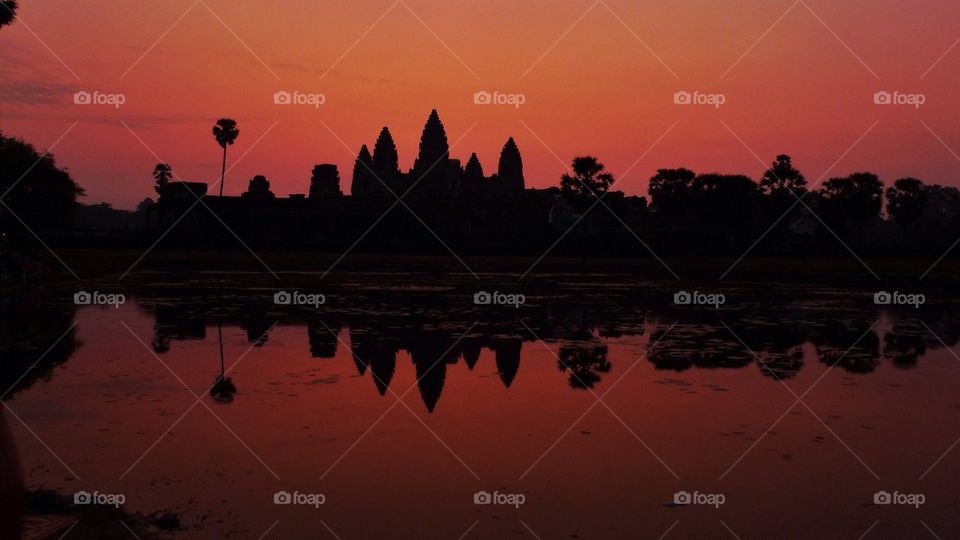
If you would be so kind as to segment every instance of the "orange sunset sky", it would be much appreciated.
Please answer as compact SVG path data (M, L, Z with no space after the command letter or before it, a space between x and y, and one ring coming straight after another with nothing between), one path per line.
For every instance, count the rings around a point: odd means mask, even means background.
M597 155L618 178L617 187L631 194L646 194L647 179L660 167L684 166L698 170L759 175L775 154L788 152L810 181L863 169L875 171L887 185L901 176L916 176L930 183L960 185L960 45L960 2L869 0L679 0L675 1L571 0L468 1L384 0L318 1L296 0L22 0L19 21L0 30L0 130L52 151L87 191L86 203L105 201L126 209L153 193L151 171L160 156L183 179L212 182L219 175L220 151L209 131L218 117L236 118L242 133L228 155L227 194L240 194L253 174L266 174L276 194L306 193L312 165L327 162L339 165L343 190L348 192L354 157L361 144L372 145L381 126L389 126L397 142L402 169L412 165L421 129L431 108L438 108L457 159L476 152L489 173L507 136L515 136L523 155L528 188L555 185L572 156L586 153ZM276 91L323 93L326 102L318 107L273 104ZM674 105L675 91L724 94L723 106ZM123 106L75 105L74 92L123 93ZM884 91L924 95L923 106L874 105L874 93ZM521 107L474 104L475 91L524 94Z

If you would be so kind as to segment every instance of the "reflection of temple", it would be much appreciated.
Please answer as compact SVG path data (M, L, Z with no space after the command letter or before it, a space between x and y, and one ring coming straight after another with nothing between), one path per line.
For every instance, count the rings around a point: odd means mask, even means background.
M166 352L171 340L203 339L211 322L241 327L252 345L265 343L275 322L304 326L310 355L319 359L334 359L349 342L351 369L370 379L380 396L390 394L401 351L409 353L417 381L417 388L427 411L435 410L446 387L448 369L462 360L469 371L495 372L506 390L516 387L525 343L540 338L557 345L557 370L573 389L588 389L598 385L613 366L609 358L609 339L651 332L646 357L656 368L679 371L695 368L740 368L756 365L762 375L776 379L793 377L810 357L853 373L870 373L884 357L899 367L913 366L921 355L944 346L925 327L933 328L947 343L956 344L960 339L956 309L926 310L922 322L913 318L895 319L885 331L869 327L877 311L871 306L837 315L816 309L794 311L799 323L767 323L784 319L775 307L759 313L753 305L743 319L730 310L724 315L733 333L718 322L716 314L707 310L671 312L679 324L650 326L645 315L651 312L629 299L611 303L610 299L594 295L569 297L528 310L523 317L532 332L498 312L451 310L444 321L446 330L440 330L428 320L393 306L376 314L360 312L318 314L301 311L277 313L272 306L249 303L225 309L222 303L191 305L160 303L151 308L156 317L154 343L164 345L157 352ZM438 298L431 298L417 308L438 307ZM486 348L493 363L484 365L480 360ZM468 336L460 334L472 327ZM393 389L399 394L407 389Z

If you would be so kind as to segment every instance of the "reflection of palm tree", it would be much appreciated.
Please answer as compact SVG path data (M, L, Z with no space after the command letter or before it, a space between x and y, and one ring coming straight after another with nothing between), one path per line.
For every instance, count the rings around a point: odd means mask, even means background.
M217 142L223 149L222 169L220 183L220 196L223 196L223 189L225 173L226 154L227 146L233 144L239 135L239 131L236 127L236 121L228 118L220 118L213 128L212 132Z
M17 4L17 0L0 0L0 27L8 25L12 23L16 17Z
M216 402L226 404L231 403L235 394L237 393L237 389L230 378L225 376L222 328L218 323L219 353L220 351L220 365L221 371L210 390L210 394Z
M601 380L601 374L609 372L612 367L611 363L607 360L607 345L595 345L593 346L573 346L561 347L559 354L559 360L558 365L561 372L570 371L569 383L572 389L590 389Z

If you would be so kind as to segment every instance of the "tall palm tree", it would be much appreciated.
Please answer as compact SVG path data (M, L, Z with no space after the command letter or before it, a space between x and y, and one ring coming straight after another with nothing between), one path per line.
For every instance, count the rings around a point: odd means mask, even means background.
M0 0L0 27L8 25L12 23L16 17L16 11L18 6L16 0Z
M163 192L171 179L173 175L172 168L169 164L163 163L156 164L152 174L155 180L155 190L159 195L163 195Z
M220 196L223 196L223 188L225 172L226 156L226 150L228 145L233 145L239 134L239 130L236 127L236 121L228 118L220 118L213 128L212 132L217 142L223 149L223 155L221 176L220 185Z

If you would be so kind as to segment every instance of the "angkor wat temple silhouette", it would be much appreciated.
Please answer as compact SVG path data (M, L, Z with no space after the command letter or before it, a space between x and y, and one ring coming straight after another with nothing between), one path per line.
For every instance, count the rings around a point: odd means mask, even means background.
M366 144L361 147L354 163L349 196L342 193L340 172L336 164L318 164L313 168L308 193L276 197L266 176L259 175L250 180L248 190L240 196L216 196L209 194L206 182L171 182L164 188L158 203L148 212L148 228L159 234L169 231L165 244L230 246L235 234L250 244L341 249L354 243L362 234L364 247L382 250L439 250L444 244L461 246L461 250L511 252L551 242L577 219L575 212L565 204L558 188L526 189L521 152L512 136L503 145L496 172L487 176L475 152L465 163L451 157L447 135L439 114L433 109L424 126L416 160L406 173L399 168L399 152L387 126L381 130L371 152ZM603 201L620 216L619 220L605 212L590 222L596 232L607 228L615 234L627 235L620 221L637 225L647 202L644 197L627 197L621 192L611 192ZM200 199L210 211L194 208Z

